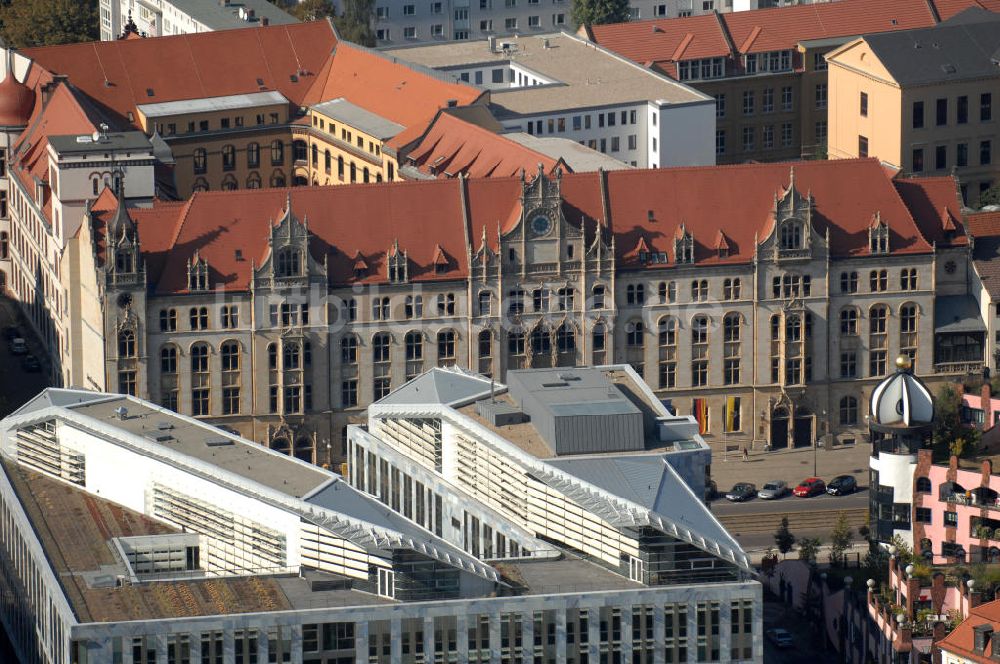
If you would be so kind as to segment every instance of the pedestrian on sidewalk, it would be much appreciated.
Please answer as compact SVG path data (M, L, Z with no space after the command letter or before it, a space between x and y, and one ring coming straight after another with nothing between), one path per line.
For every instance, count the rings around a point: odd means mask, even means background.
M749 461L749 456L748 449L744 446L742 449L742 455L743 459L741 459L745 462Z

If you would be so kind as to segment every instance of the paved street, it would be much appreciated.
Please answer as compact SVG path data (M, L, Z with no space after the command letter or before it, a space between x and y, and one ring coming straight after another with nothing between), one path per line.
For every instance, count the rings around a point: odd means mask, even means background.
M868 486L868 461L870 449L866 443L853 446L822 449L802 448L771 452L755 451L750 453L750 460L743 463L739 453L726 454L713 448L712 477L717 483L721 493L727 490L734 484L741 481L753 482L759 487L769 480L785 480L792 488L804 479L813 475L814 457L817 475L827 481L838 474L852 474L861 486Z
M768 664L800 664L805 661L815 664L832 664L837 661L836 657L825 650L816 638L811 626L802 619L798 613L779 602L773 597L765 593L763 617L765 631L773 627L781 627L792 633L795 644L793 648L779 649L765 638L764 661Z
M22 357L11 355L5 338L0 338L0 418L16 409L47 386L47 367L43 365L43 371L32 373L23 371L21 364ZM37 340L28 335L29 329L17 320L16 307L7 297L0 297L0 331L11 325L18 325L28 342L30 352L41 360L45 355Z

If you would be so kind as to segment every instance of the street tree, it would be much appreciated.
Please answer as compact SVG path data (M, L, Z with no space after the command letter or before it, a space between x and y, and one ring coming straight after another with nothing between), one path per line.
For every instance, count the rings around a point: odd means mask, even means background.
M831 542L830 561L832 565L837 566L844 564L845 552L850 546L853 538L853 532L849 524L846 513L841 512L831 532Z
M628 0L573 0L571 11L574 22L579 26L586 26L626 22L630 19L629 5Z
M799 559L804 561L811 565L815 565L819 549L822 543L819 538L801 538L798 540L799 554Z
M364 46L373 47L376 43L374 28L374 0L343 0L343 13L333 19L341 38Z
M789 521L787 515L782 517L778 528L774 534L775 545L784 558L789 551L793 548L796 539L789 528Z
M937 460L945 460L951 455L959 456L972 452L977 448L979 441L979 430L966 426L961 420L962 396L952 385L944 385L939 392L935 404L935 421L933 431L933 437L934 455Z
M8 46L22 48L97 40L98 17L96 0L6 0L0 3L0 35Z

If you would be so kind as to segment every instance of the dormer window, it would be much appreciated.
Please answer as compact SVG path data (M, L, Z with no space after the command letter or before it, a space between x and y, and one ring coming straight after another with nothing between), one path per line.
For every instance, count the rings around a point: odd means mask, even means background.
M869 231L869 246L871 255L885 255L889 253L889 230L886 224L880 218L879 213L876 213Z
M188 288L192 291L203 291L208 290L209 286L208 279L208 264L196 254L194 259L188 262Z
M277 254L275 264L275 272L276 276L281 278L296 277L301 275L301 259L299 251L289 248L280 250Z
M798 250L802 248L802 223L792 220L784 223L781 228L780 235L780 245L782 250Z
M115 271L118 273L130 273L134 272L133 252L128 248L120 248L115 253Z
M694 245L692 235L682 228L680 235L675 240L675 262L678 264L690 264L694 262Z
M389 252L387 256L387 277L390 283L405 283L408 279L408 266L407 253L399 249L398 241Z

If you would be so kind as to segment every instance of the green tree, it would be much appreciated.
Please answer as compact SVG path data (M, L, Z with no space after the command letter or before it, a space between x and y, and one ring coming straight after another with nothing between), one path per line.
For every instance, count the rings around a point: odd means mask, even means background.
M944 460L953 454L957 456L973 452L978 446L980 435L980 431L961 423L962 396L952 385L945 385L940 390L935 403L935 420L933 432L933 438L934 454L937 460Z
M802 538L798 540L799 552L799 559L804 561L811 565L815 564L817 559L818 551L822 543L819 538Z
M97 0L7 0L0 4L0 35L8 45L18 48L69 43L94 40L98 38L98 16L96 8Z
M334 19L335 25L341 38L364 46L373 47L376 43L374 28L374 0L343 0L343 13Z
M789 521L787 515L782 517L780 524L774 535L775 545L784 558L787 553L793 548L796 539L789 529Z
M628 0L573 0L571 11L574 22L579 26L583 25L587 26L611 23L629 22L630 16Z
M302 0L302 1L287 8L290 14L303 21L312 21L335 16L335 7L332 0Z
M841 512L831 532L831 541L830 562L835 566L843 565L845 552L850 546L853 538L853 532L849 524L846 513Z
M979 205L982 207L989 205L1000 205L1000 185L992 187L980 195Z

